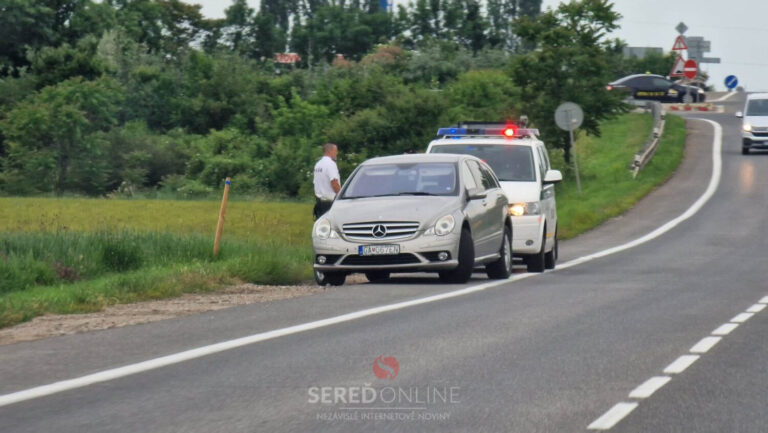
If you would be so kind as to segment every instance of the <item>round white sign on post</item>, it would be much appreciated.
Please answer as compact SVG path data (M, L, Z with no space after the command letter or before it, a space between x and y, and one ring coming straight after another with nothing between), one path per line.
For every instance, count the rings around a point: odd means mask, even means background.
M567 131L572 131L580 127L584 118L584 113L580 106L572 102L564 102L558 106L555 112L555 122L560 129Z

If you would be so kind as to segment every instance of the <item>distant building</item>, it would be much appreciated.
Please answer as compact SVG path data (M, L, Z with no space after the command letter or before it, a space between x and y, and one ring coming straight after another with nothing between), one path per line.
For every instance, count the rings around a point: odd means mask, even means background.
M663 56L664 52L663 48L657 47L623 47L623 55L628 58L643 58L647 56L651 53L657 54Z

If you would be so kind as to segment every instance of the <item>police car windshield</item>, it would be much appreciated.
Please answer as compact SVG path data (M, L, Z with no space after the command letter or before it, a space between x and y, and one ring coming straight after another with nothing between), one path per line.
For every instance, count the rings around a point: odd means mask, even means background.
M364 165L354 174L342 194L341 199L350 199L370 197L407 195L424 196L434 195L439 196L453 196L458 195L458 180L456 174L456 165L452 163L419 163L415 164L380 164Z
M475 156L487 163L494 171L500 181L536 181L535 174L532 150L529 146L511 145L482 145L453 144L449 145L439 145L432 148L431 153L442 153L467 154Z
M768 116L768 99L753 99L748 102L748 104L746 112L746 116Z

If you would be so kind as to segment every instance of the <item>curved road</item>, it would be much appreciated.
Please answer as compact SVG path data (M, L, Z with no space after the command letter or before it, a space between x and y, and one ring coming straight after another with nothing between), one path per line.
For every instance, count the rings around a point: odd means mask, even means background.
M768 311L768 283L765 278L768 224L768 154L740 155L739 123L732 113L743 103L743 95L723 101L726 113L690 115L713 120L722 126L722 175L713 196L693 215L654 239L623 251L539 276L517 275L511 281L488 286L481 278L462 286L446 286L418 277L402 278L390 284L346 286L300 299L252 305L161 322L0 347L0 432L353 432L362 431L571 432L597 430L624 432L765 432L768 424ZM708 121L690 119L686 158L677 175L627 214L563 245L561 263L637 239L683 214L703 195L712 177L715 127ZM455 295L329 324L321 323L277 336L263 333L371 308L448 293ZM85 386L85 379L60 385L67 389L38 388L39 394L18 394L24 390L105 371L107 380ZM206 346L183 362L173 357L164 367L136 363ZM260 336L214 353L210 345L250 335Z

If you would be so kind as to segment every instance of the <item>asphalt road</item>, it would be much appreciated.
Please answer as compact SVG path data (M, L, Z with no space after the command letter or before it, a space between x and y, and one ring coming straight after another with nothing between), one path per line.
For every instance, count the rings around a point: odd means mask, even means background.
M355 432L359 431L552 432L586 431L589 426L620 432L768 432L768 312L759 312L768 300L765 260L768 206L768 154L740 155L739 123L732 114L744 98L727 99L724 114L695 114L722 124L722 178L712 197L691 217L653 240L620 252L554 272L523 278L456 296L320 326L110 380L0 406L0 432ZM418 276L398 278L389 284L346 286L304 298L247 306L149 324L0 347L0 401L4 395L224 341L399 302L448 293L486 283L480 276L466 285L446 286ZM706 190L712 174L713 125L690 119L685 161L676 176L625 215L563 245L561 263L630 241L683 214ZM394 369L389 358L379 370L372 367L378 356L397 358L397 374L393 379L376 377Z

